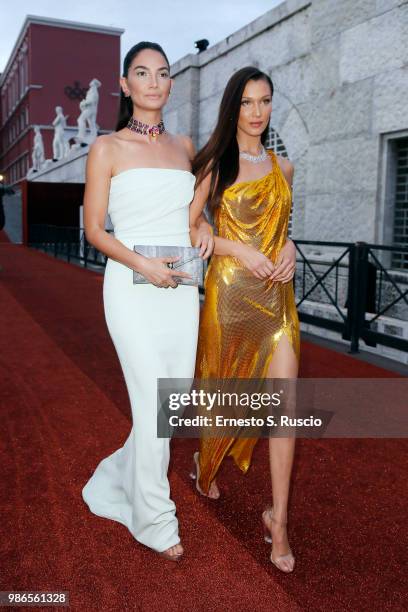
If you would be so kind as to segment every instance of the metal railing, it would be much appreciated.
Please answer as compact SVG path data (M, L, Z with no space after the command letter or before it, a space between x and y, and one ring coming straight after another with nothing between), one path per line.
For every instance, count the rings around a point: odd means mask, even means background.
M384 315L402 324L401 330L406 322L408 328L408 270L391 268L394 253L408 253L408 247L397 247L363 243L294 240L297 251L297 265L294 286L299 317L301 321L339 333L343 339L350 342L350 353L358 352L360 340L373 347L379 344L408 352L408 338L378 330L378 325ZM68 261L75 260L84 265L103 268L108 258L88 243L83 228L48 225L31 225L29 229L29 246L37 248Z
M408 253L408 247L396 247L360 242L352 243L320 241L294 240L298 254L297 268L294 284L300 321L339 332L344 340L350 340L350 353L358 352L360 339L373 348L378 344L408 352L408 339L389 333L378 331L378 325L384 315L400 323L400 329L408 325L408 270L391 268L391 258L393 253ZM318 306L326 305L324 311L310 313L301 307L308 299ZM305 253L303 246L314 247ZM327 250L332 254L328 257Z
M95 248L92 244L87 241L83 228L67 226L61 226L41 224L32 224L29 229L29 238L28 243L30 247L37 248L56 257L64 259L69 262L72 260L80 262L86 267L91 266L105 268L107 257ZM112 233L113 230L106 230Z

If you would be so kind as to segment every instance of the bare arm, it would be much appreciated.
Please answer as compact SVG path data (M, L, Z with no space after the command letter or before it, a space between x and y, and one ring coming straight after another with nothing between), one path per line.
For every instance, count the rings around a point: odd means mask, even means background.
M190 206L190 215L189 220L191 244L196 247L200 247L200 256L205 260L212 254L214 247L213 229L211 225L208 221L202 209L198 216L192 219L191 210L191 204ZM191 138L184 136L180 136L183 144L186 149L189 157L191 163L195 155L195 148Z
M250 271L259 279L263 279L270 276L274 269L272 262L264 255L252 246L217 236L214 236L214 254L221 256L231 256L236 258ZM202 214L209 195L211 179L211 175L209 173L196 189L195 196L190 207L190 227L194 227L194 225Z
M296 266L296 247L291 239L287 238L285 243L280 252L277 261L277 266L270 279L286 282L290 281L294 277ZM289 160L278 156L278 162L284 175L290 189L292 190L294 171L294 166Z
M87 240L100 251L109 257L139 272L142 256L138 255L124 245L105 230L105 220L108 204L112 164L109 145L104 136L99 136L92 145L88 155L86 167L86 182L84 198L84 227Z
M210 188L211 176L209 173L196 189L193 201L190 206L190 232L191 230L192 240L197 233L197 227L199 223L204 217L203 211L208 199ZM221 238L217 236L214 236L215 247L214 250L214 254L219 255L229 255L233 256L235 253L235 247L236 243L227 239Z

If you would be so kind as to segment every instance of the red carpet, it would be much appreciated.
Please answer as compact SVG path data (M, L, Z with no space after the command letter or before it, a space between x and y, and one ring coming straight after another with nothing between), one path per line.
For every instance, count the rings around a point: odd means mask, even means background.
M260 514L270 495L266 441L257 444L253 465L247 477L240 474L230 462L223 466L219 479L223 497L216 503L197 496L187 476L195 441L174 441L172 454L171 485L178 511L185 556L180 564L171 564L137 543L122 525L93 516L82 501L81 489L99 460L123 444L130 427L130 409L120 367L104 321L102 302L102 276L16 245L0 245L0 304L2 435L2 562L0 590L69 590L72 611L172 610L285 611L312 610L406 610L406 576L403 565L406 548L407 462L405 440L298 440L290 509L290 539L297 561L295 573L289 576L282 575L268 561L269 548L262 540ZM306 342L302 343L302 376L394 376L389 372L353 358Z

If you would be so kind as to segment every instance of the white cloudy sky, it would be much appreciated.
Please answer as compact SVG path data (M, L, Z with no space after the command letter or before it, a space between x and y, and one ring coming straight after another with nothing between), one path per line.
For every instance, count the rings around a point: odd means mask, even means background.
M122 57L131 46L142 39L159 42L167 52L171 63L191 52L195 53L194 41L206 37L212 45L218 42L282 2L283 0L147 0L95 0L63 2L59 0L18 0L14 2L0 0L1 27L0 46L0 72L4 69L17 37L27 14L123 28L125 32L122 37Z

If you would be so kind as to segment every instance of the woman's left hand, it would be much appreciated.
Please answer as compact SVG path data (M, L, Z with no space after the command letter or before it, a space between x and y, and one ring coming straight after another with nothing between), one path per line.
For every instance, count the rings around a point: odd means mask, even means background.
M276 263L276 268L269 278L276 281L280 281L284 283L288 282L293 279L296 267L296 248L292 240L288 239L282 248L278 256Z
M202 221L196 230L194 240L195 244L194 246L200 248L200 256L205 260L209 258L212 253L214 249L214 239L212 227L210 224L205 221Z

